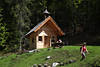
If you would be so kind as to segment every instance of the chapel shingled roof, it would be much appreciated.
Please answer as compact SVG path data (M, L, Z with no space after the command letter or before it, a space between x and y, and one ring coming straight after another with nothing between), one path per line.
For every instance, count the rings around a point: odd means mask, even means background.
M43 21L39 23L32 29L26 34L26 36L35 31L43 22Z
M52 20L55 22L52 18L51 16L48 16L46 19L38 24L25 35L26 36L27 36L33 32L35 32L39 30L47 21L51 19ZM59 31L61 31L62 35L64 35L64 32L59 28L61 27L57 27L59 26L55 23L54 24Z

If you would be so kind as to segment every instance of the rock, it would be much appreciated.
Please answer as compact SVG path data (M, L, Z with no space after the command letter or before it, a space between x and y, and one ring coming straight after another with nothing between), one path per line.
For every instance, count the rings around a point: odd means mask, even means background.
M34 64L33 67L37 67L37 64Z
M40 52L40 50L36 49L35 48L35 52Z
M51 56L47 56L46 59L46 60L51 59Z
M35 52L35 50L29 50L31 51L27 51L30 53Z
M44 64L44 67L48 67L48 64Z
M71 63L75 62L75 60L69 60L69 63Z
M43 67L42 64L39 64L38 67Z
M60 62L60 66L64 66L64 63L62 62Z
M52 67L55 67L59 65L59 63L58 62L54 62L52 65Z

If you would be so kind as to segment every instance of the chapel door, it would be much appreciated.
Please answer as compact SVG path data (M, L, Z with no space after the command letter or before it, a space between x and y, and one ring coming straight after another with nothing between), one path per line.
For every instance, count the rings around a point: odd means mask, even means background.
M44 39L44 47L46 48L50 47L50 37L49 36L45 36Z

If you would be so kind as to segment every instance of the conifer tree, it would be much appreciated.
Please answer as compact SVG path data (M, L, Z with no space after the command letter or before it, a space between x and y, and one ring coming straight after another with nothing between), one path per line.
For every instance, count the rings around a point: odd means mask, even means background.
M0 45L2 48L5 47L7 48L7 42L8 34L6 26L6 25L7 24L2 21L3 19L2 10L4 9L0 7Z

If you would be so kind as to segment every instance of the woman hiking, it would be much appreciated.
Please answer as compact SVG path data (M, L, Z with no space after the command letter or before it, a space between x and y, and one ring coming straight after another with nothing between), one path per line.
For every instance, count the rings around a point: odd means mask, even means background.
M86 47L86 44L85 41L80 49L82 57L81 61L82 60L86 58L86 53L88 53L88 51Z

